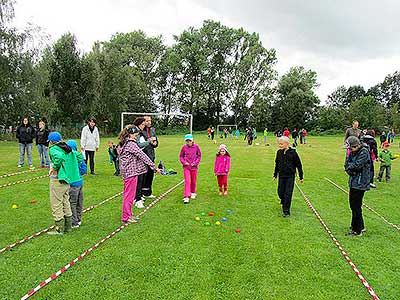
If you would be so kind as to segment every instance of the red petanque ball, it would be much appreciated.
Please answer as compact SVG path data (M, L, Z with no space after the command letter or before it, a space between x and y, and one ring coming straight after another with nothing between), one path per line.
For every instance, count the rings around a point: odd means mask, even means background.
M237 233L241 233L241 230L240 229L236 229L235 232Z

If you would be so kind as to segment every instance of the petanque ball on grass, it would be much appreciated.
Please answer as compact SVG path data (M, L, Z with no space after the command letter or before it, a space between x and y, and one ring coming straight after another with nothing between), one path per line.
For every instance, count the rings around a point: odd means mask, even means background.
M197 221L200 221L200 217L196 216L198 217L195 217L196 222Z
M13 204L11 208L14 209L18 208L19 207L15 204Z
M221 225L221 222L220 221L216 221L215 223L217 226Z
M36 200L31 200L31 204L33 204L37 203Z
M240 229L236 229L235 232L237 233L241 233L241 230Z
M208 221L203 224L206 226L210 226L211 225L210 222L208 222Z
M207 215L210 216L214 216L214 214L215 213L211 212Z
M226 213L229 214L231 213L231 210L227 209L229 210L226 210Z
M261 144L257 143L256 142L256 146L259 146Z
M206 213L203 212L199 215L203 216L206 216Z
M227 222L227 220L224 216L224 218L222 218L222 222Z

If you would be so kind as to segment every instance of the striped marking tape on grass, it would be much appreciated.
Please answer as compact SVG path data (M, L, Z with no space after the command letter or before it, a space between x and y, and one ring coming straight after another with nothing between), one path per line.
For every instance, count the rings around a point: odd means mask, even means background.
M97 243L85 251L80 255L76 258L67 264L38 285L23 296L19 299L23 300L27 299L33 295L42 288L62 274L67 270L74 265L80 260L81 260L87 255L106 241L131 224L127 223L120 226ZM143 210L135 217L139 217L146 213L147 211L168 194L184 182L183 180L177 184L166 191L160 195Z
M7 246L1 249L0 248L0 253L1 253L7 250L11 250L14 247L32 239L49 231L55 227L55 225L53 225L51 226L23 239ZM117 197L123 193L121 192L118 193L102 201L96 205L87 207L87 208L82 211L82 213L92 210L105 203Z
M339 242L327 226L319 214L310 201L301 189L297 183L295 183L296 186L299 191L302 195L306 203L314 213L318 219L321 224L327 232L332 239L335 244L338 248L355 273L361 281L364 286L372 297L373 299L378 300L380 299L378 297L367 281L362 275L343 248Z
M36 169L21 171L13 173L6 174L2 175L0 175L0 179L1 178L9 177L22 174L30 172L35 172L41 170L39 169L38 169L34 168Z
M400 226L397 225L388 221L387 219L375 210L369 206L365 203L363 203L362 206L363 206L375 214L383 220L384 222L398 230L400 230ZM348 191L347 191L342 187L337 184L328 178L325 177L325 181L326 180L338 189L349 195Z
M15 182L10 183L2 185L0 185L0 188L11 186L27 182L40 179L43 178L48 177L48 174L46 174L41 176L40 176L24 180L22 180Z

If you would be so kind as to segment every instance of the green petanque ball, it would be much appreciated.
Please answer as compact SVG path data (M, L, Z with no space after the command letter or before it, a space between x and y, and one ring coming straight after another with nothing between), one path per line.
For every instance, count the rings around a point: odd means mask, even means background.
M206 213L202 212L201 215L202 216L206 216Z
M208 221L203 224L206 226L210 226L211 225L210 222L208 222Z

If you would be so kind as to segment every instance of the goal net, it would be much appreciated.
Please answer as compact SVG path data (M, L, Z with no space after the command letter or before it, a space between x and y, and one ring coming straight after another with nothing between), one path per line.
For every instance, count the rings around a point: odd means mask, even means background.
M193 119L192 114L188 114L172 113L168 114L164 113L149 113L127 112L121 112L121 130L129 124L133 124L134 120L139 117L150 116L152 121L152 126L155 127L156 131L158 135L173 134L177 134L192 133Z
M231 138L235 135L235 131L238 129L237 125L231 124L233 125L227 124L219 124L221 125L217 125L217 137L230 138Z

